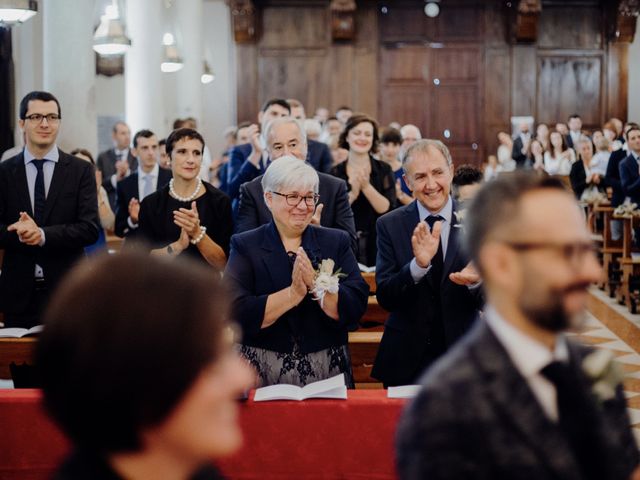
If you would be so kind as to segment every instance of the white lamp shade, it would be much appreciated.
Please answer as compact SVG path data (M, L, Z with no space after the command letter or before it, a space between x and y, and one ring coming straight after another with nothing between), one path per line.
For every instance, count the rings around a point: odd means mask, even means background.
M25 22L37 13L37 0L0 0L0 22L9 25L11 25Z

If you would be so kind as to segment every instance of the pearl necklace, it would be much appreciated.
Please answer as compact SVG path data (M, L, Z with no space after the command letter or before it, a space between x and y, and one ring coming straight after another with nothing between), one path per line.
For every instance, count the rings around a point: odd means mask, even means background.
M196 197L201 189L202 183L201 179L198 176L198 182L195 191L191 195L187 197L183 197L178 195L174 189L174 179L170 179L169 186L170 195L179 201L183 202L188 203L192 202Z

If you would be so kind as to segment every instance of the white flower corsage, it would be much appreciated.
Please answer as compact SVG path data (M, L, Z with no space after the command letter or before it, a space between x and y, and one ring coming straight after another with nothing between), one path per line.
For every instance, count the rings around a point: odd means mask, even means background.
M630 218L636 216L640 216L640 210L638 210L638 205L635 203L624 203L615 208L614 212L614 216L618 216Z
M609 351L604 349L598 349L584 358L582 364L582 368L585 373L592 383L592 392L599 401L601 403L616 397L616 387L622 382L623 376L618 365L615 363L613 354Z
M334 273L333 271L335 264L334 260L330 259L323 259L316 273L313 287L311 290L314 300L318 300L322 308L323 306L324 296L328 293L337 294L339 290L339 279L346 275L339 270Z
M595 189L589 189L584 191L581 200L588 204L598 205L609 200L606 195L602 192L594 188Z
M463 228L465 224L463 224L466 214L466 209L461 209L463 210L455 211L453 212L456 218L456 224L453 226L456 228Z

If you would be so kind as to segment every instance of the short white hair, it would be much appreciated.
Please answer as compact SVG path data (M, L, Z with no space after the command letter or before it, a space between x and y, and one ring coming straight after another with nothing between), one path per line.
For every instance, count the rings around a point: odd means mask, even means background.
M422 138L420 129L415 125L411 124L406 124L400 128L400 132L403 139L404 139L410 129L415 131L417 135L416 135L418 140Z
M313 191L314 193L318 193L319 185L319 178L315 169L305 162L291 155L285 155L272 162L267 169L262 178L261 183L264 193L271 192L280 192L283 190L293 189L299 192Z
M268 122L263 133L263 137L265 144L267 147L267 151L271 151L270 141L271 133L276 126L288 124L293 124L297 127L300 134L301 140L305 147L305 154L307 151L307 135L302 123L298 120L290 116L276 118Z
M307 136L315 136L316 138L320 136L322 132L322 127L319 121L312 119L305 119L303 125Z

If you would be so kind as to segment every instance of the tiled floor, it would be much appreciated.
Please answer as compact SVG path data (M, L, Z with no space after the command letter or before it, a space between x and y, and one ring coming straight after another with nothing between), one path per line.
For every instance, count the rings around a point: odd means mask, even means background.
M627 398L629 414L638 445L640 446L640 315L631 315L625 307L618 305L615 299L611 299L603 292L593 287L592 296L589 303L589 315L583 327L575 337L584 342L599 348L605 348L612 351L623 369L625 375L624 386Z

